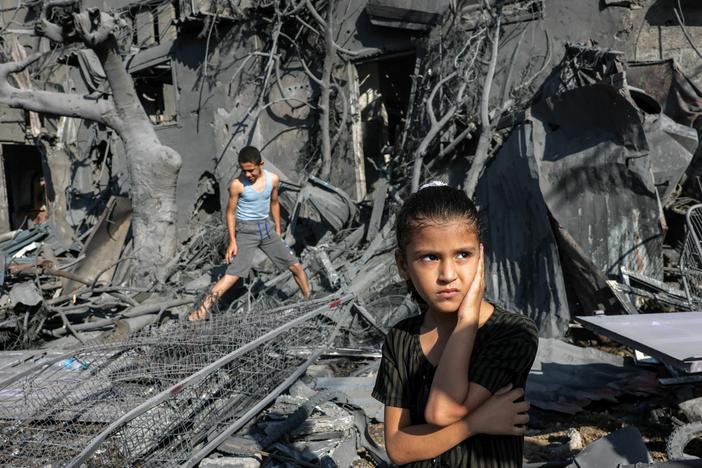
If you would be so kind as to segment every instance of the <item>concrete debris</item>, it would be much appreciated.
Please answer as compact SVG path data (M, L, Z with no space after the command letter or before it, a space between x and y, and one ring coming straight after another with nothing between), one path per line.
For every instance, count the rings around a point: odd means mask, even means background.
M695 398L681 402L679 405L680 408L690 422L702 422L702 397L697 397L699 398Z
M351 403L363 409L367 416L377 421L384 422L383 405L371 397L371 392L375 382L375 374L368 377L316 377L314 384L314 388L320 391L334 391L343 393Z
M10 304L11 307L15 307L20 304L27 306L35 306L39 304L43 301L43 298L40 291L34 283L29 281L17 284L15 284L9 292Z
M620 466L626 464L630 464L647 463L651 461L650 455L643 441L641 434L637 428L633 427L626 427L590 444L576 456L573 462L566 468L598 468L608 466Z
M199 464L199 468L259 468L261 465L261 460L251 457L237 457L215 456L204 458Z

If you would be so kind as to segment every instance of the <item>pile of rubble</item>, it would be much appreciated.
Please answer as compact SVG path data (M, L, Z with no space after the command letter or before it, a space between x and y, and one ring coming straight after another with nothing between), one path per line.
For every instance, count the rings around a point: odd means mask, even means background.
M256 262L256 272L226 298L208 321L190 323L182 319L222 271L221 256L224 238L222 228L203 229L181 247L179 254L151 286L131 287L121 271L129 271L129 239L115 235L120 225L116 201L103 219L113 235L91 234L84 250L61 248L52 238L49 223L8 236L3 248L7 264L4 284L12 307L6 305L3 326L8 335L41 349L6 351L0 360L2 462L9 465L34 464L49 460L77 466L84 462L177 464L209 466L289 466L382 466L389 463L382 447L382 405L371 398L383 335L393 323L417 312L394 268L393 214L399 190L384 182L367 203L355 204L340 190L312 177L305 186L284 186L281 198L287 220L287 236L291 244L301 236L307 236L301 256L317 299L302 302L290 273L276 273L263 254ZM625 342L663 359L677 380L656 379L662 373L634 366L630 359L553 338L542 338L526 394L537 412L530 438L552 430L545 421L550 414L583 415L593 406L636 398L655 402L662 384L684 384L685 364L694 363L695 357L677 360L647 343ZM122 243L122 252L88 273L78 273L90 248L101 252L116 239ZM549 461L577 455L585 444L576 429L564 443L549 442ZM570 340L578 344L594 338L584 329L571 327ZM582 318L582 324L594 323L598 332L606 334L609 326L597 320L631 315ZM685 413L692 422L700 406L693 389ZM649 462L647 447L619 463ZM676 313L635 315L664 323ZM671 437L691 437L689 425Z

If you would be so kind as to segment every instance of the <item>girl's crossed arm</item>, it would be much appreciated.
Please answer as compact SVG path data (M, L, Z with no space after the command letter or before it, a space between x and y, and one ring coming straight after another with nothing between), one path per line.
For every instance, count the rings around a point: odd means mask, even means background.
M482 386L470 383L467 370L470 364L470 359L478 328L484 288L484 263L483 248L481 244L477 269L471 285L457 312L457 323L443 350L434 376L425 411L425 421L440 426L446 426L455 422L466 416L470 409L476 408L490 397L491 393Z
M497 391L495 395L489 396L485 402L466 416L453 423L443 427L430 424L411 425L409 410L397 407L385 406L385 441L387 453L393 462L400 465L416 461L430 459L444 453L468 438L478 434L510 435L519 436L524 434L526 429L523 425L527 423L529 418L526 413L529 409L529 402L514 402L524 394L522 389L512 389L508 386Z

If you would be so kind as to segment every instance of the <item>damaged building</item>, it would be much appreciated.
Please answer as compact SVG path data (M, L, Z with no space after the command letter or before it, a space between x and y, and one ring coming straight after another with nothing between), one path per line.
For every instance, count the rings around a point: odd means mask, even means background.
M484 225L487 298L504 309L529 316L539 327L540 345L525 397L536 407L525 449L525 466L634 466L665 466L702 453L696 435L702 434L700 308L702 301L702 70L702 6L690 0L577 1L547 0L352 0L348 1L164 0L0 1L2 59L0 65L0 285L0 464L11 466L67 465L294 466L389 466L382 444L382 406L370 398L384 335L397 320L418 313L394 265L394 220L400 202L425 182L441 178L475 199ZM230 182L239 172L237 153L247 144L260 148L267 168L279 175L284 238L305 266L316 294L312 301L301 302L294 280L258 251L253 272L227 294L210 320L199 324L182 320L225 270L226 209ZM603 415L596 430L587 432L577 418L591 411ZM91 39L106 27L115 43L108 51ZM124 109L144 109L133 121Z

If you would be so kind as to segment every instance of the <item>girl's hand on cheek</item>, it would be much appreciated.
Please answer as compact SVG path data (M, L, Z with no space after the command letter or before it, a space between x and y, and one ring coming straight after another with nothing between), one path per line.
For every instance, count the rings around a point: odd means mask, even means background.
M483 246L481 243L479 254L477 270L467 293L460 305L458 309L458 317L459 321L465 320L476 323L479 319L481 305L483 300L484 286L484 261Z
M522 388L513 389L509 385L499 390L468 416L470 423L477 433L497 435L511 435L515 436L524 435L526 431L526 425L529 421L529 417L527 413L530 407L529 403L525 401L515 402L518 399L523 396L524 392Z

